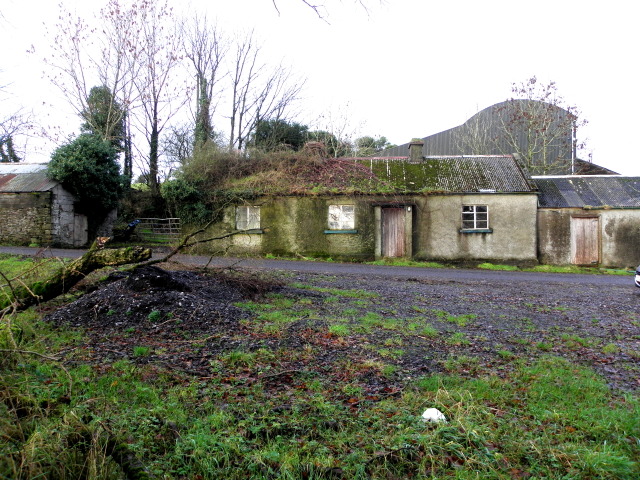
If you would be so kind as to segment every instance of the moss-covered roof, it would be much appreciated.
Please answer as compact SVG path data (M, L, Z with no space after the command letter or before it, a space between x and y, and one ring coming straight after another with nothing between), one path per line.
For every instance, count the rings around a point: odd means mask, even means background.
M528 192L536 190L511 155L492 156L436 156L424 157L423 161L416 163L410 162L407 158L401 159L396 157L386 158L382 157L357 160L358 162L370 168L377 178L391 184L398 190L413 192L423 192L436 191L449 193L490 191L503 192Z
M225 188L233 190L251 190L258 194L302 195L333 194L345 193L350 194L444 193L495 192L509 193L534 191L535 187L510 155L490 156L448 156L426 157L419 162L412 162L406 157L368 157L328 159L289 164L285 167L259 172L253 175L233 180Z

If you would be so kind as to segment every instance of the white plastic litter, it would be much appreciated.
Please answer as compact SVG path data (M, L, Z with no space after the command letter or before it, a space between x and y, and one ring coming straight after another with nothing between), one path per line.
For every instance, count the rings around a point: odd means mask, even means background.
M425 422L433 422L437 423L442 422L448 422L445 416L442 412L435 408L428 408L423 412L422 417Z

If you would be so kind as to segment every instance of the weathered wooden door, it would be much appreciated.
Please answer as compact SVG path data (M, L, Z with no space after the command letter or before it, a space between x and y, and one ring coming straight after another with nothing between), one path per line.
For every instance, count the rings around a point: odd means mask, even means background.
M599 219L596 217L571 217L571 246L573 263L579 265L599 264Z
M382 257L402 257L406 255L405 228L405 208L386 207L382 209Z

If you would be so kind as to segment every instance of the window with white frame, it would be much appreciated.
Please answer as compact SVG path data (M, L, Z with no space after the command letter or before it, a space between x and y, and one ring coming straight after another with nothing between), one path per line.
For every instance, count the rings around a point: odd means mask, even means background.
M488 206L484 205L464 205L462 208L462 230L484 230L489 229Z
M260 206L236 206L236 229L241 230L245 230L260 229Z
M328 222L330 230L353 230L355 227L355 205L329 205L329 215Z

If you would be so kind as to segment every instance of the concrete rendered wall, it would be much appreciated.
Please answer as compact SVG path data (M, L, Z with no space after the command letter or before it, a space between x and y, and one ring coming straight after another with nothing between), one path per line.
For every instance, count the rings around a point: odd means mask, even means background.
M536 217L537 196L533 194L510 195L506 194L463 194L459 195L428 196L418 201L417 222L418 226L417 237L414 243L414 256L419 259L466 260L479 260L537 263ZM462 205L487 205L489 214L489 227L492 233L461 233Z
M230 254L265 254L313 256L363 260L376 258L376 234L380 232L376 217L376 208L385 204L411 205L413 257L421 259L464 260L487 260L537 263L536 220L537 197L533 195L470 194L466 195L414 196L395 196L267 197L255 200L250 205L261 206L261 227L263 233L241 234L211 245L209 251L224 251ZM488 205L492 233L460 233L462 205ZM328 228L328 207L334 204L340 205L349 204L355 205L355 233L325 233ZM235 207L226 209L223 221L206 234L213 235L235 230Z
M564 209L540 209L538 213L539 235L539 254L540 262L545 264L564 265L572 263L571 252L571 216L598 216L599 222L600 265L616 267L637 267L640 263L640 209L596 209L566 208Z
M4 244L19 245L50 245L52 236L51 223L51 192L27 192L25 193L0 193L0 242Z
M352 259L372 259L374 254L375 231L373 206L357 197L337 196L333 197L265 197L249 203L260 208L262 233L241 234L233 237L226 243L226 248L229 253L270 253L278 255L295 255ZM328 213L329 205L355 205L355 229L358 233L325 233L328 229ZM230 231L235 229L235 207L226 209L222 224L217 226L218 231Z

